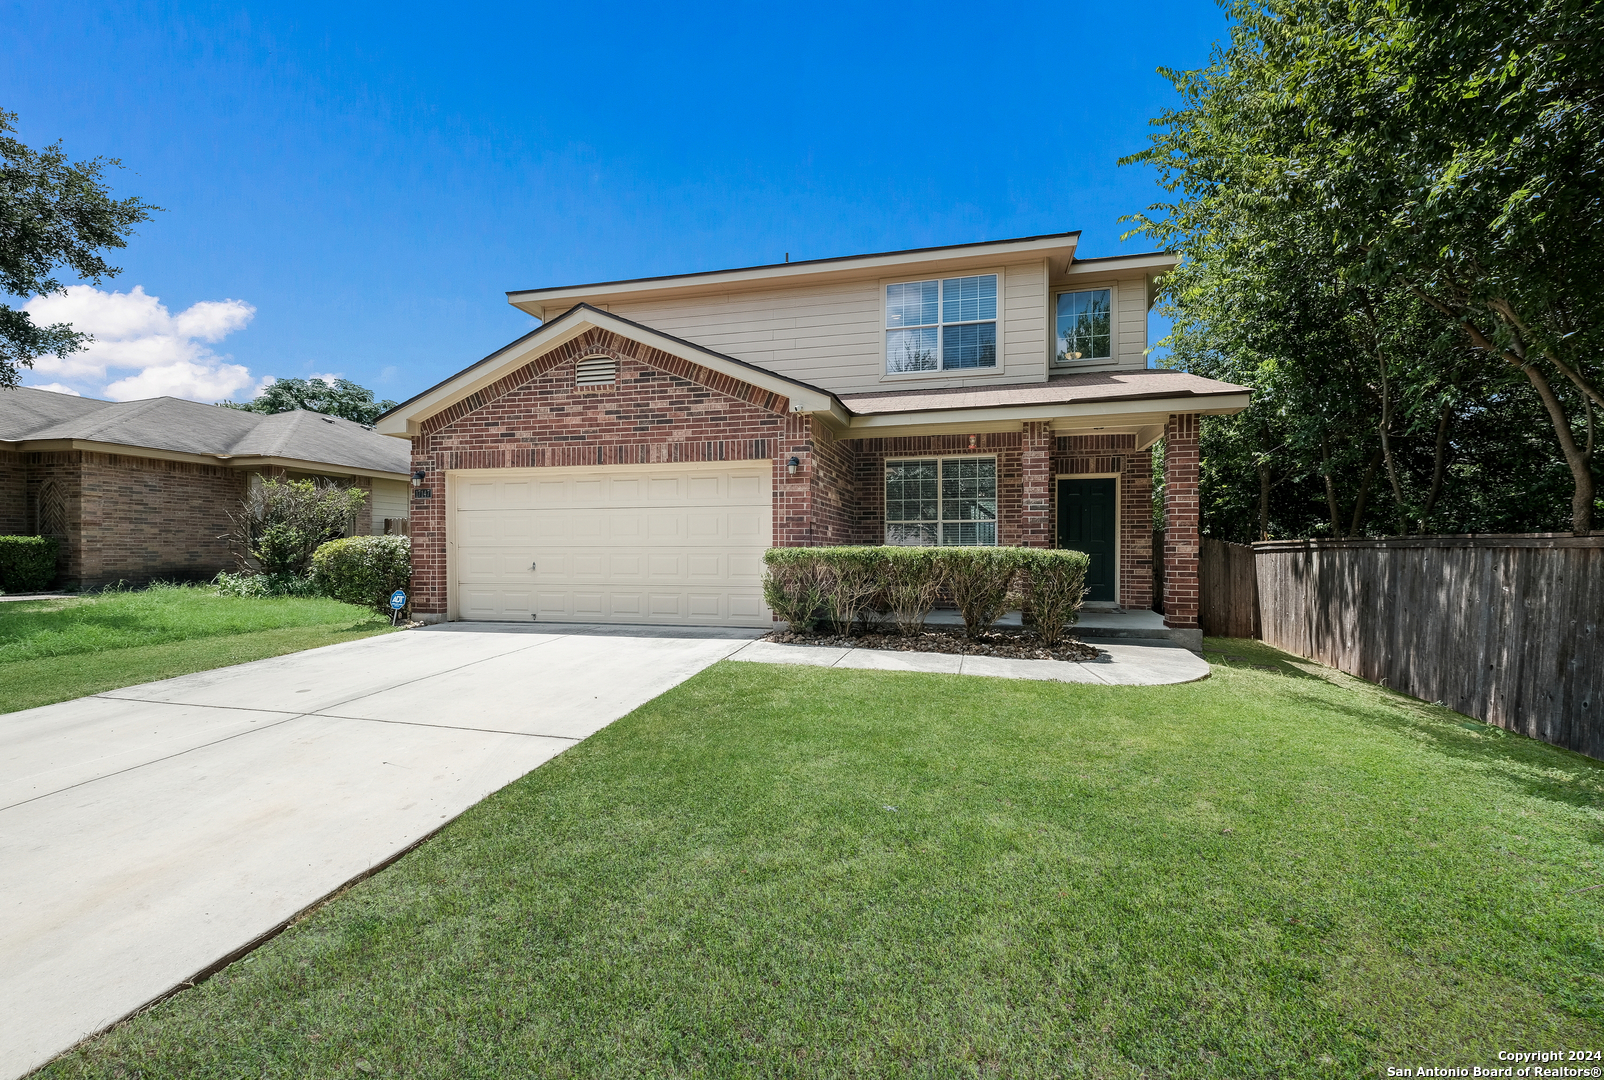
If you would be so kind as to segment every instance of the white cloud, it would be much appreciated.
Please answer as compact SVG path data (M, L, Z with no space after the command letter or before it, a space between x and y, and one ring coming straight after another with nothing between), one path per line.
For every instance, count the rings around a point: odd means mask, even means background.
M45 384L28 384L28 388L36 389L65 394L73 396L82 396L78 390L61 383L47 383Z
M64 379L116 401L163 395L210 401L223 399L245 390L255 391L261 384L245 366L228 362L231 358L207 347L248 324L256 308L241 300L201 301L175 315L139 285L127 293L101 291L89 285L68 286L64 293L34 297L22 306L37 322L45 324L64 322L95 337L86 349L62 359L49 354L34 360L34 371ZM47 388L76 392L61 382Z

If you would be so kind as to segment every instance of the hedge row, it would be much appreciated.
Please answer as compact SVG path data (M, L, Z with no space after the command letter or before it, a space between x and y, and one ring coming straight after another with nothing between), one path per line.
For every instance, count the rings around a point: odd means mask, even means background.
M772 611L802 633L823 622L844 633L856 623L873 630L892 622L904 634L918 633L944 589L953 598L964 618L967 635L976 637L1012 607L1019 607L1048 645L1056 645L1078 618L1090 558L1081 552L1032 548L845 546L772 548L765 553L764 596Z
M53 537L14 535L2 535L0 539L0 592L11 593L37 592L46 589L55 579L59 542Z

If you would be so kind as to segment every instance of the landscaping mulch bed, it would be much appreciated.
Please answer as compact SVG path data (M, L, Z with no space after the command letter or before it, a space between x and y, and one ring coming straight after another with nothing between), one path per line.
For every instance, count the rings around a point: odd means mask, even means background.
M972 640L960 628L928 628L916 635L908 636L897 633L877 633L845 635L812 633L771 632L760 640L787 644L977 655L1019 659L1036 659L1081 662L1096 659L1100 654L1096 648L1070 638L1063 639L1055 648L1046 647L1034 633L993 629Z

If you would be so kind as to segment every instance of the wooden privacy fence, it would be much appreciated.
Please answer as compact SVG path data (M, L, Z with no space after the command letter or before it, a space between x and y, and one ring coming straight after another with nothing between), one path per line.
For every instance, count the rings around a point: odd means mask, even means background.
M1260 637L1260 616L1253 547L1205 538L1201 542L1199 557L1199 620L1204 633L1212 636L1254 638Z
M1456 536L1337 541L1274 541L1254 545L1263 639L1272 645L1508 729L1598 758L1604 756L1604 537L1535 534L1510 536Z

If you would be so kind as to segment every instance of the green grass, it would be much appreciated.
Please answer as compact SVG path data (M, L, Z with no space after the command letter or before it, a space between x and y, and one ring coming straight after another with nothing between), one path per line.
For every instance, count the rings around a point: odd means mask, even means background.
M251 955L46 1067L45 1077L400 1077L871 1076L1314 1077L1383 1075L1386 1066L1490 1064L1497 1051L1604 1044L1604 890L1576 892L1603 881L1604 766L1285 658L1251 642L1210 642L1238 657L1202 683L1149 689L724 663L701 674L486 800L394 866L348 890Z
M82 597L0 603L0 713L29 708L135 684L296 651L388 631L389 621L376 613L327 599L251 599L219 596L205 586L165 587L136 592L113 592Z

